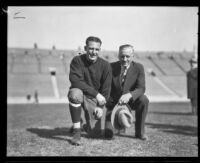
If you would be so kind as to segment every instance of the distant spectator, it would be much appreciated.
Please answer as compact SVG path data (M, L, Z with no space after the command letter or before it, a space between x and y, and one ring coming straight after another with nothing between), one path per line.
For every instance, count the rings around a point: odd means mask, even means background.
M192 110L192 114L196 114L198 113L197 96L197 80L198 76L197 67L197 58L194 57L189 61L191 66L191 71L190 69L187 73L187 96L189 100L190 98Z
M35 103L38 104L39 103L38 96L38 91L36 89L34 93Z
M32 101L31 100L31 95L29 94L28 93L26 97L28 102Z
M52 50L56 50L55 44L54 46L53 44Z
M34 49L38 49L37 43L34 43Z

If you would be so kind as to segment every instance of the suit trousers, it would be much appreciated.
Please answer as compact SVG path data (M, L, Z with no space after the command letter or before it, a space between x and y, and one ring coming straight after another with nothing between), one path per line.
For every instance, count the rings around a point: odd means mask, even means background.
M130 105L131 110L134 110L135 112L135 136L141 137L144 136L145 132L145 122L148 110L149 100L146 95L141 95L139 98L134 101L130 100L128 103L129 107ZM115 129L113 128L111 129L111 125L110 125L112 110L114 108L107 108L106 119L105 125L105 129L114 130L113 131L113 133Z

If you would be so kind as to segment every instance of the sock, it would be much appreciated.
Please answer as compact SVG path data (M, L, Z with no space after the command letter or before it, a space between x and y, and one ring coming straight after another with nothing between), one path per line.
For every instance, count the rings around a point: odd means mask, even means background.
M80 128L80 122L76 122L78 123L73 123L73 128Z
M72 120L73 124L75 124L75 126L81 126L75 123L79 123L80 125L81 115L81 104L77 104L69 103L69 108Z

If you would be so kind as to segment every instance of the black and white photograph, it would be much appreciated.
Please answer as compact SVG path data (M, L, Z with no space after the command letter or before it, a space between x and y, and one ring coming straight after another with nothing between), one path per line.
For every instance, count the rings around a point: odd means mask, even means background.
M7 116L6 157L39 156L69 157L73 156L96 157L180 157L198 157L198 83L198 34L199 6L194 6L8 6L3 12L7 17Z

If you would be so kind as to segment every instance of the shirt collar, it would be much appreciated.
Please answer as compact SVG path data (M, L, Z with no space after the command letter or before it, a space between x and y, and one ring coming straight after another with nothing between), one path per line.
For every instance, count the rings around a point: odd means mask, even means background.
M121 65L121 72L126 68L128 70L130 66L130 64L126 67Z

